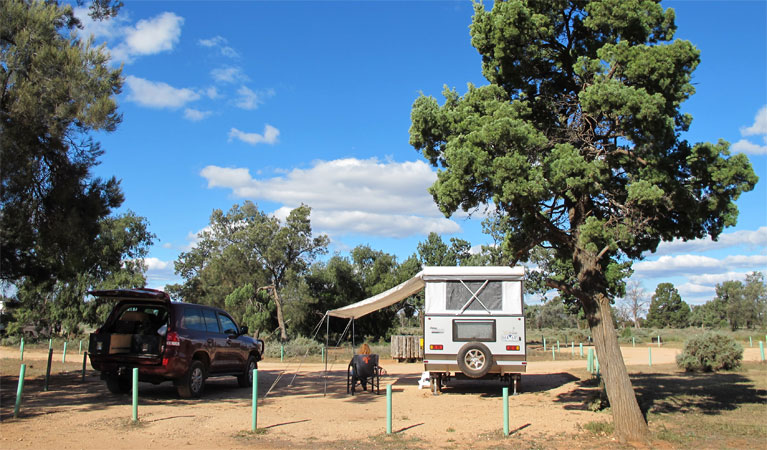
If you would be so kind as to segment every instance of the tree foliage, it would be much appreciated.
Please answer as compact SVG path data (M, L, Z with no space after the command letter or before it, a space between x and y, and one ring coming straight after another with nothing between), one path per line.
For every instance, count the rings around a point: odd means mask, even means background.
M544 275L546 285L579 302L593 332L619 437L644 440L648 430L635 399L610 319L610 299L623 295L623 281L630 273L630 262L648 251L654 251L662 240L715 237L737 221L735 201L743 191L751 190L757 180L745 154L730 155L727 142L690 144L681 137L693 119L680 111L680 105L695 91L690 81L700 53L690 42L674 39L674 11L649 0L579 0L535 1L495 1L491 11L476 3L470 41L482 56L482 72L490 84L478 87L470 84L464 95L445 87L443 104L423 95L415 100L411 115L410 143L440 171L429 192L446 216L460 209L470 211L490 202L505 219L504 250L517 261L528 261L534 247L549 247L558 261L555 272Z
M305 273L315 258L326 251L329 240L324 234L313 238L309 216L311 209L304 205L292 210L283 222L261 211L251 202L247 201L241 206L236 204L226 213L218 209L213 211L208 228L200 234L200 240L195 248L180 255L175 263L175 271L185 279L183 285L171 287L173 295L191 301L224 307L229 300L229 307L235 307L233 312L238 320L248 317L250 327L257 329L269 323L262 314L273 303L281 340L287 340L287 332L283 311L284 301L280 296L289 281L299 282L298 275ZM272 296L268 302L259 296L262 291ZM302 301L297 298L292 298L287 301Z
M727 327L734 331L739 328L752 328L767 326L767 285L764 274L760 272L754 272L746 276L745 282L730 280L716 285L716 297L705 304L694 307L692 312L690 321L692 325L711 328L723 328Z
M102 323L113 305L104 303L101 299L87 300L88 290L99 289L138 288L146 285L144 260L155 237L148 229L149 225L146 219L131 212L105 218L99 222L99 232L95 240L87 250L91 264L83 268L75 277L41 281L29 277L16 282L18 306L13 313L13 323L9 328L10 334L18 333L24 326L33 325L38 331L47 334L77 334L83 324L96 325Z
M646 320L646 325L651 327L662 328L670 327L673 328L684 328L688 326L691 310L688 304L683 301L677 290L672 283L660 283L653 294Z
M0 176L0 279L14 281L26 278L39 282L74 278L95 263L98 256L88 251L98 238L102 220L124 201L119 182L113 177L106 180L91 176L91 171L104 151L90 135L94 131L113 131L121 120L114 97L122 87L121 70L108 67L108 56L103 47L93 47L92 41L81 41L73 31L79 24L69 6L60 7L54 2L9 0L0 2L0 158L3 166Z

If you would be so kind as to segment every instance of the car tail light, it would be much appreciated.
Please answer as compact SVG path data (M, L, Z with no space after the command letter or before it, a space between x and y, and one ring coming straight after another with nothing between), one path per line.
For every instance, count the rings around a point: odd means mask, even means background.
M443 345L441 344L433 344L429 346L430 351L431 350L443 350Z
M167 358L163 358L162 360L162 364L163 366L167 366L169 361L169 359Z
M174 331L172 331L167 333L166 344L168 346L180 346L180 342L179 340L178 333Z
M518 351L520 350L520 346L516 345L507 345L506 348L507 351Z

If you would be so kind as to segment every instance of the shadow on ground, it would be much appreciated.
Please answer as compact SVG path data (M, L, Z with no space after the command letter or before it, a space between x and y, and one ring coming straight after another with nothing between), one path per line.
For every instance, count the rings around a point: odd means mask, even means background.
M671 373L641 373L629 375L636 392L640 408L645 416L649 413L683 413L693 411L711 415L718 415L725 411L735 410L746 404L764 405L767 401L767 390L756 388L752 380L740 373L696 373L675 372ZM577 389L558 395L556 401L569 404L564 409L587 410L600 393L598 384L595 379L586 379L577 383Z

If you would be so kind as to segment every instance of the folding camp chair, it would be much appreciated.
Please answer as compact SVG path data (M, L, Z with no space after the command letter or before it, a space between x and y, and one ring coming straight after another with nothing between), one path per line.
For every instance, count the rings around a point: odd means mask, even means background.
M380 382L381 368L378 364L379 356L374 353L369 355L355 355L351 360L347 369L347 393L354 395L357 382L361 384L364 390L366 390L366 384L370 380L371 392L375 389L376 394L380 394Z

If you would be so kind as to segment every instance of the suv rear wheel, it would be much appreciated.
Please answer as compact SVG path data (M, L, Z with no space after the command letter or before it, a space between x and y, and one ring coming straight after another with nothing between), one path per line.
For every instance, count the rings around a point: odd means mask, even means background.
M186 374L176 381L176 386L179 396L183 398L199 398L201 395L204 388L205 380L205 366L201 360L193 360Z
M116 375L110 374L105 376L106 385L108 389L111 393L118 394L123 394L131 392L131 386L132 384L130 379Z

